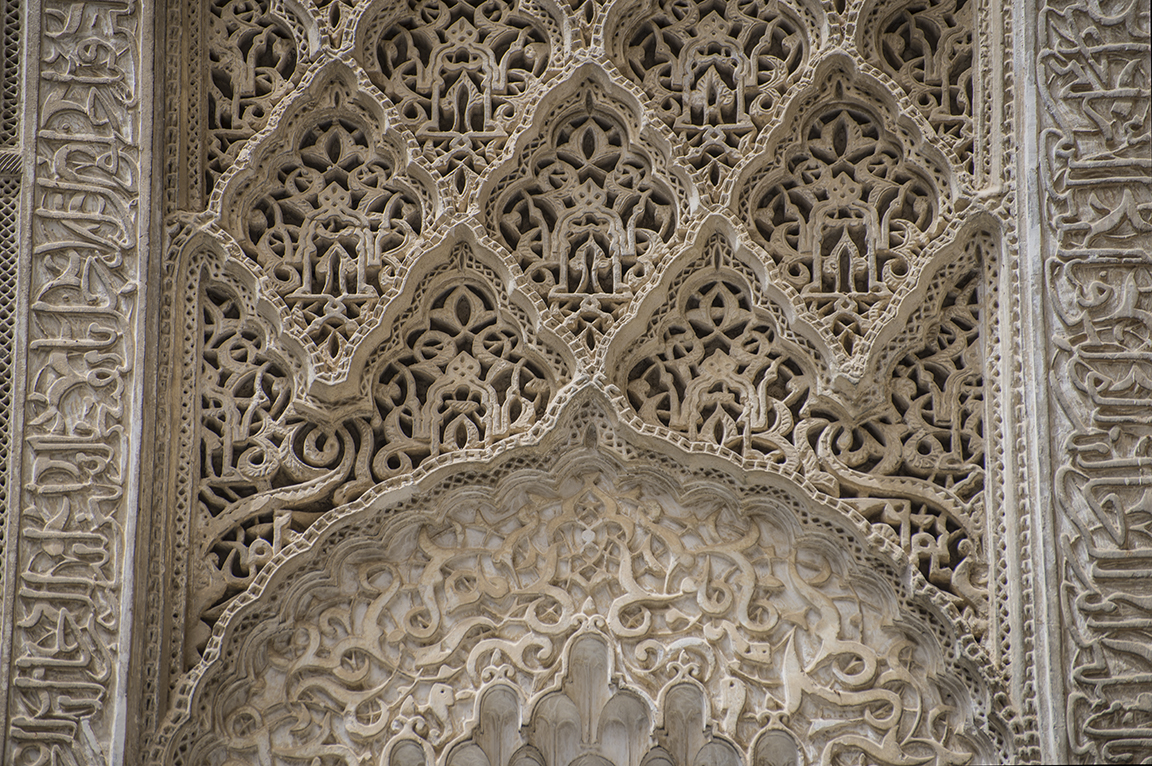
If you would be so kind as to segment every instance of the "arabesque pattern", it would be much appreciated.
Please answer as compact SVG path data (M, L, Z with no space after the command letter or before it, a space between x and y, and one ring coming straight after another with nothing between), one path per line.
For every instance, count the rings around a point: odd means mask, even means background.
M985 490L1005 438L989 392L998 384L1001 239L994 199L975 194L975 3L910 0L832 4L751 0L217 1L185 10L209 113L188 106L186 156L201 158L186 192L172 193L162 326L167 381L157 506L177 583L154 599L148 618L173 630L164 669L149 668L158 700L154 757L166 763L384 763L395 766L798 763L962 763L1014 753L1008 664L1001 527L987 519ZM739 482L769 476L790 510L763 510ZM632 461L642 444L676 452L692 479L677 485L675 459ZM587 401L601 402L596 427L564 431ZM544 475L579 453L591 461L553 479ZM483 472L502 459L511 466L501 479ZM725 471L746 478L704 490Z

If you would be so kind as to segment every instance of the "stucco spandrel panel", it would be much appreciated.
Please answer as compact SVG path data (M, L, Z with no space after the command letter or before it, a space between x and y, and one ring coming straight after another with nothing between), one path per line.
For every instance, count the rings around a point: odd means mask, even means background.
M218 0L175 4L168 33L189 56L169 69L175 99L168 155L192 159L188 171L169 168L161 355L153 574L147 611L146 730L155 731L153 757L166 762L399 762L574 761L564 727L575 726L587 759L734 762L975 762L1013 759L1029 735L1013 647L1024 597L1005 572L1021 546L1008 538L1004 485L1015 480L1006 391L1016 390L1015 345L1003 343L1002 289L1015 284L1010 213L999 190L976 190L992 149L996 77L988 75L987 5L962 2L587 2L442 0L434 3ZM617 595L573 607L594 637L550 644L548 681L497 683L448 652L438 679L409 700L371 667L383 649L359 647L343 661L327 643L361 635L368 601L420 635L433 625L468 641L542 642L547 621L498 637L501 609L520 614L493 582L500 563L480 555L429 579L426 617L392 599L350 595L366 584L323 553L299 586L299 610L279 611L267 600L332 529L354 548L366 528L340 520L444 482L481 493L492 488L475 476L505 458L549 472L565 418L587 396L603 402L596 439L627 457L656 444L703 477L769 475L826 511L797 522L847 546L856 562L883 552L876 593L916 591L894 612L879 595L832 627L832 611L800 604L787 622L802 640L774 634L760 643L773 660L754 672L740 665L754 639L693 634L733 676L711 687L685 668L679 681L649 688L634 646L608 628ZM713 561L685 590L678 567L704 565L663 561L666 533L638 555L677 595L645 591L642 607L672 633L740 591L731 559ZM830 580L763 570L783 584L729 621L790 605L811 587L848 611L844 567ZM442 605L482 582L487 626ZM532 539L531 567L557 557L565 542L550 533ZM290 665L304 634L315 637L306 682ZM346 616L321 617L330 588L352 599ZM643 479L661 487L678 461L646 463ZM700 509L685 499L674 513L683 539ZM474 531L497 546L504 522L481 517ZM605 553L581 577L618 571L620 561ZM676 640L661 632L648 656L672 657ZM238 662L267 683L248 687L231 675ZM603 704L616 711L598 718L561 711ZM463 697L458 714L447 701L458 679ZM420 546L384 556L418 559ZM422 512L401 503L390 517ZM842 535L833 517L863 536Z

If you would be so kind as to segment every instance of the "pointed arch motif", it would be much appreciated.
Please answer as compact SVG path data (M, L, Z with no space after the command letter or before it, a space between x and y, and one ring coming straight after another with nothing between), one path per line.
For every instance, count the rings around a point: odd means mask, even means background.
M557 38L561 27L553 17L538 18L533 2L476 0L442 0L432 3L410 0L378 8L374 17L364 21L360 55L371 78L395 105L402 122L413 134L423 154L443 180L464 202L474 193L478 177L502 156L506 141L524 117L526 108L550 73L563 41Z
M999 242L977 231L986 209L960 166L971 120L963 59L973 5L957 0L790 2L740 0L216 0L186 12L216 40L188 72L214 67L212 152L191 170L211 195L172 193L171 243L162 330L169 395L158 397L173 442L160 444L168 484L156 491L158 546L174 540L153 578L174 583L149 606L149 629L187 650L149 678L176 764L231 747L238 762L368 760L376 766L726 766L827 761L936 762L1008 758L981 710L1017 654L1003 547L1013 525L995 516L1011 404L992 378L1019 360L999 360L993 271ZM457 531L477 555L449 572L428 567L386 599L382 573L415 566ZM373 665L399 646L443 662L407 691ZM634 571L642 595L601 597L583 590L633 586L620 573L629 534L649 535ZM754 561L749 570L697 547L672 563L669 551L712 534ZM538 526L567 501L576 519L562 536ZM601 654L577 652L576 632L549 633L568 614ZM445 647L499 643L470 667ZM369 605L400 627L370 636ZM511 568L548 585L535 592L499 572ZM518 534L524 543L503 560L492 553ZM951 48L925 59L935 29ZM754 552L736 532L770 542ZM569 566L586 549L595 564Z
M348 503L375 485L411 475L416 469L492 449L501 442L525 436L538 425L570 373L564 358L546 350L530 337L531 321L494 289L493 273L471 255L470 245L459 244L448 260L418 281L406 311L395 318L397 330L375 349L366 365L362 397L353 403L319 401L299 390L290 360L272 350L271 333L235 287L209 281L203 291L197 496L200 509L194 529L196 597L189 613L201 624L188 632L189 653L202 649L207 632L230 600L250 585L263 567L327 510Z
M677 234L677 224L685 208L682 187L668 175L663 157L636 132L627 112L616 110L606 89L594 80L585 80L568 100L553 108L522 145L520 156L482 197L487 225L495 238L511 252L528 283L586 350L594 352L656 269L660 257Z
M829 761L848 753L891 764L911 758L938 764L999 759L998 745L980 709L990 690L970 659L940 652L949 629L934 608L919 607L894 573L818 503L777 482L755 487L636 448L627 433L613 433L610 416L593 404L560 428L546 455L510 457L499 466L444 473L407 502L363 504L329 524L261 584L258 596L232 608L200 668L213 668L187 699L189 717L165 729L163 763L181 747L189 761L307 760L328 753L376 763L455 766L613 764L687 766L755 764L771 754L789 763ZM863 715L868 724L848 732L831 722Z
M360 91L353 73L335 65L317 76L276 132L256 146L247 165L227 182L221 205L223 222L245 255L267 280L267 289L282 298L289 308L285 323L295 328L303 344L313 349L313 362L323 373L336 374L354 350L356 337L371 323L382 297L398 274L406 252L422 232L430 206L427 192L405 174L407 164L403 147L384 137L382 112L370 96Z
M857 389L838 391L805 349L781 337L754 275L735 258L723 234L713 234L702 257L675 277L665 303L635 325L649 328L619 358L613 381L623 394L619 403L640 421L688 444L725 452L744 464L769 465L801 477L833 496L844 498L895 540L929 581L953 597L980 634L987 616L986 552L984 548L984 396L982 292L987 284L982 265L991 248L987 235L974 234L962 257L938 275L908 327L876 354L871 373Z
M855 85L846 70L833 70L816 96L801 104L785 140L743 180L737 195L737 210L775 267L775 280L793 294L799 308L813 318L840 359L865 358L874 338L898 306L898 298L916 284L952 217L950 172L941 158L930 159L910 137L908 129L896 125Z
M717 188L750 149L759 132L776 113L787 92L805 70L813 43L811 30L819 27L806 8L795 9L775 2L729 0L725 2L665 0L635 4L612 17L608 49L618 69L646 92L656 113L684 142L683 154L700 175Z

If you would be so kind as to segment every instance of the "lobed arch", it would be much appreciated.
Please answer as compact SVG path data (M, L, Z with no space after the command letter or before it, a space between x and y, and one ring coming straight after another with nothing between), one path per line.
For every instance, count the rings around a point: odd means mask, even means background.
M557 426L535 450L513 449L491 463L441 469L423 479L417 492L373 492L327 518L277 557L218 623L203 659L185 679L152 754L156 763L197 763L220 746L250 758L282 746L265 737L260 695L275 701L282 687L304 689L323 678L324 700L307 696L305 707L351 695L332 749L298 743L300 757L343 754L388 764L481 763L499 751L498 763L571 764L556 752L610 753L621 745L594 722L619 706L648 755L630 749L629 763L697 763L683 755L710 749L725 763L753 763L758 753L793 753L792 763L811 763L850 750L889 760L905 749L948 762L1002 760L1006 729L991 703L1000 682L980 664L981 651L957 623L958 616L857 513L831 511L838 501L773 472L737 472L725 461L694 460L630 431L599 395L587 390L569 403ZM582 569L580 555L612 539L638 557L619 576ZM818 710L861 705L875 734L839 735ZM428 677L399 696L383 694L390 682L409 688L409 673L373 676L367 666L414 660ZM571 567L546 557L524 564L525 540L584 541L560 549ZM581 747L542 745L550 726L565 719L584 730ZM918 711L908 735L883 737L911 705ZM783 683L748 674L747 668L775 665ZM477 633L446 619L451 610L471 614ZM492 733L499 706L477 703L501 697L505 729ZM655 542L679 540L696 563ZM899 671L900 658L916 658L918 672ZM676 714L697 722L699 729L672 724ZM317 618L311 639L293 632ZM292 675L293 661L321 675ZM754 595L756 587L777 594L771 603ZM448 567L458 557L477 560L474 566ZM415 566L400 585L396 566ZM484 616L512 608L498 624ZM515 706L525 727L510 724ZM812 623L803 604L822 616ZM414 655L400 647L412 639Z

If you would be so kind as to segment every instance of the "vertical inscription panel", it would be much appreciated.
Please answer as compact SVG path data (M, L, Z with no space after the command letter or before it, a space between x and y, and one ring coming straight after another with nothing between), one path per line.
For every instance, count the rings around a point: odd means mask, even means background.
M138 0L75 2L44 0L40 9L39 68L32 205L22 469L22 489L14 608L6 764L92 764L118 761L118 703L128 649L122 617L128 604L127 582L136 464L140 369L141 243L148 217L142 210L140 174L144 137L141 56L145 14Z
M1083 762L1144 762L1152 756L1152 569L1152 323L1152 130L1150 126L1150 77L1149 12L1146 0L1094 3L1049 0L1039 5L1037 51L1042 171L1040 208L1044 224L1044 262L1049 312L1053 454L1053 489L1065 680L1066 745L1071 759Z

